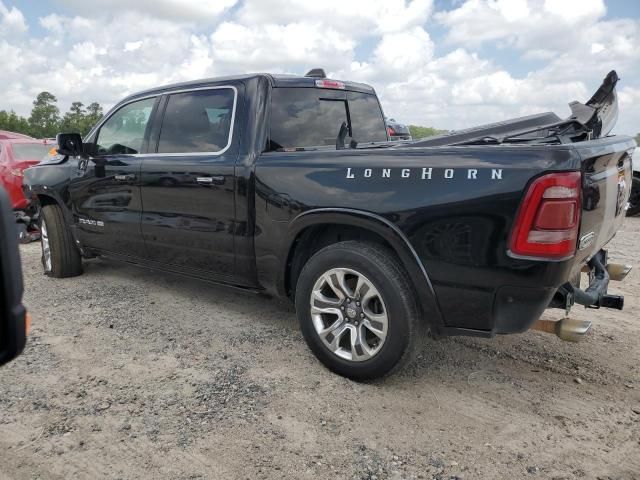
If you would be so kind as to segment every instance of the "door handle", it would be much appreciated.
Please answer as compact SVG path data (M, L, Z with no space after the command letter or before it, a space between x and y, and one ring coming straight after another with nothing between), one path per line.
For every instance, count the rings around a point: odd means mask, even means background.
M135 174L118 174L114 176L114 179L117 181L130 181L135 180L136 176Z
M211 177L197 177L196 179L197 183L205 185L220 185L224 184L225 180L224 176L213 176Z

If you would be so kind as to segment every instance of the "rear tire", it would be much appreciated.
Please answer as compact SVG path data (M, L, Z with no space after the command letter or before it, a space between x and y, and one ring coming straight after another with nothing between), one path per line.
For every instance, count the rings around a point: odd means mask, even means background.
M386 375L403 365L411 356L419 336L419 315L413 287L406 272L395 255L387 249L375 244L352 241L345 241L328 246L314 254L304 267L297 281L295 296L296 310L303 336L315 356L327 367L336 373L355 380L375 379Z
M629 201L629 208L626 213L627 216L634 216L640 214L640 174L634 174L632 181L632 187L630 196Z
M42 251L42 263L45 275L57 278L71 277L80 275L82 271L81 255L73 240L72 236L64 220L63 213L59 205L51 204L42 207L40 218L41 243Z

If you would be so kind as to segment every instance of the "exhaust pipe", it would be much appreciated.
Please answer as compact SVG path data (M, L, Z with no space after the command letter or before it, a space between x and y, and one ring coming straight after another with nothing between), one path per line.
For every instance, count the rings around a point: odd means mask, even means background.
M630 265L618 264L610 263L605 266L611 280L616 281L622 281L628 274L633 267Z
M564 318L560 320L554 320L538 319L531 328L542 332L554 334L564 341L579 342L590 329L592 325L592 321L581 320L570 318Z

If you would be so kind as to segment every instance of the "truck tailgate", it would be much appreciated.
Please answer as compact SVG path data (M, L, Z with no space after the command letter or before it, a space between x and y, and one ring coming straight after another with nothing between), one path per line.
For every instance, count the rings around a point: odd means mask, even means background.
M611 240L623 222L632 182L632 154L635 147L634 139L623 136L615 136L574 144L581 158L583 180L582 217L576 257L576 267L596 253Z

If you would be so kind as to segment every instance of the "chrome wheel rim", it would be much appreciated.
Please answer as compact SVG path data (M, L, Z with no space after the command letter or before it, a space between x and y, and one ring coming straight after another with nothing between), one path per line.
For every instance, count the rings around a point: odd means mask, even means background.
M50 272L52 267L51 256L50 245L48 237L48 231L46 226L46 222L42 218L41 227L41 243L43 259L43 264L46 272Z
M380 352L388 334L388 314L383 298L373 283L361 273L349 268L336 268L323 273L315 283L310 297L311 318L316 332L326 347L335 355L343 359L356 362L368 360Z

